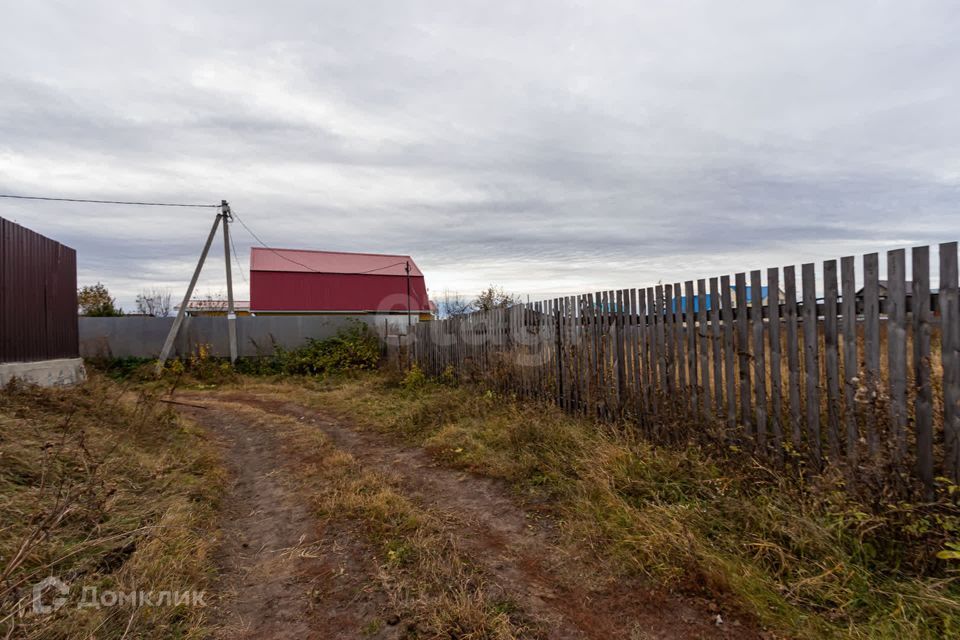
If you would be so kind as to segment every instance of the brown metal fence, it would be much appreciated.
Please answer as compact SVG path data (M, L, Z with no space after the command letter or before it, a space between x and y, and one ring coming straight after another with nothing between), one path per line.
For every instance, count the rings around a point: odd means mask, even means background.
M0 362L19 362L78 357L77 291L76 286L76 253L73 249L0 217Z
M648 438L669 441L701 435L715 442L716 427L727 427L727 438L774 458L799 460L812 469L843 461L854 467L871 459L883 461L905 480L911 475L930 493L939 475L960 483L960 302L957 242L939 245L939 289L931 287L931 252L927 246L886 252L887 280L879 280L879 254L864 255L859 279L855 257L805 264L799 272L792 266L650 287L584 294L489 311L416 326L413 349L415 361L430 374L493 380L503 390L552 401L571 411L606 418L635 420Z

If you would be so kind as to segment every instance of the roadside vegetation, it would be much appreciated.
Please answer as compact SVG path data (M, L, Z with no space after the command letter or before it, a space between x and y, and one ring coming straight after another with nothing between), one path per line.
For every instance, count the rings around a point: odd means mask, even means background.
M174 606L167 599L154 606L138 606L104 594L100 607L80 606L86 589L97 589L99 594L145 592L155 601L164 593L207 590L215 571L211 552L216 544L218 502L225 474L205 434L179 421L172 411L146 390L131 391L95 373L87 383L71 389L48 389L11 385L0 391L0 612L0 635L6 638L60 638L205 637L205 610L192 601ZM33 611L33 586L52 575L70 587L61 606L48 614ZM41 604L50 606L62 595L53 585L42 593ZM87 592L86 605L97 602Z
M406 372L372 371L374 341L359 328L356 334L313 344L293 354L280 353L262 363L244 365L253 376L236 374L209 359L183 363L183 372L170 371L164 384L180 374L200 388L212 384L263 393L336 414L343 419L423 447L445 465L503 479L514 487L519 499L551 513L569 550L589 550L591 570L611 579L646 578L684 593L700 594L741 610L769 629L791 637L918 638L960 637L960 512L948 485L933 503L908 502L880 493L852 495L839 475L811 479L779 471L737 449L721 450L694 445L650 446L629 424L605 425L565 414L554 406L519 400L476 386L458 386L450 374L433 381L416 368ZM400 535L424 540L416 511L372 485L380 481L333 456L317 474L320 505L328 482L335 490L329 513L353 514L380 527L402 527L374 537L387 541ZM381 496L373 504L360 496Z
M381 348L378 336L364 323L356 322L331 337L322 340L310 339L304 346L294 349L275 347L271 354L256 358L241 358L233 367L226 358L212 356L210 345L199 344L187 357L170 359L166 364L161 384L157 384L154 368L157 360L147 358L103 358L87 361L95 368L116 381L144 383L149 387L159 389L164 386L195 383L211 385L237 383L245 376L264 376L278 379L287 376L324 376L342 374L346 372L376 370L381 362Z
M845 493L839 477L802 484L735 451L721 456L698 447L652 447L634 436L628 425L606 427L564 414L554 407L519 401L480 389L432 381L415 369L405 374L375 374L318 380L303 379L269 388L328 411L332 408L342 417L426 448L445 464L504 479L513 485L521 498L552 510L568 547L591 550L597 570L621 579L645 576L684 592L704 594L736 605L766 627L795 637L935 638L960 636L960 589L956 548L960 527L960 513L952 504L865 503Z

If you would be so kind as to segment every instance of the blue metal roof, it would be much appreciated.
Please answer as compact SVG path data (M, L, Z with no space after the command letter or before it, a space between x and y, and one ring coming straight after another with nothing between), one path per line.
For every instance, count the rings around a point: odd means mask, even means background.
M595 301L595 308L605 311L612 312L619 310L615 300L609 300L605 303L599 300ZM685 295L678 298L672 298L671 312L675 312L680 304L679 309L685 313L687 310L687 299ZM752 287L748 286L745 289L747 303L749 304L753 302ZM708 311L713 309L712 297L709 293L705 295L706 307ZM694 296L693 301L693 312L698 314L700 301L699 296ZM761 286L761 301L768 297L769 288L766 286ZM734 303L737 303L735 286L730 286L731 294Z
M671 311L676 311L678 301L682 310L687 312L687 300L686 296L682 296L678 299L674 299ZM746 286L746 295L747 303L752 303L753 299L752 292L752 287ZM706 301L706 308L709 312L713 307L712 302L712 297L709 293L705 295ZM694 296L693 303L693 313L699 313L699 296ZM769 289L767 286L761 286L761 301L767 298ZM731 294L736 304L735 290L735 286L730 286Z

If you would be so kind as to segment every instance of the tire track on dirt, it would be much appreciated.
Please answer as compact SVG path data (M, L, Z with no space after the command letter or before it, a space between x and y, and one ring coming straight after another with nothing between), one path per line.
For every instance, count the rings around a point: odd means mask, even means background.
M549 529L517 505L501 481L439 466L425 450L392 444L385 436L352 427L323 412L289 401L249 394L217 394L218 400L236 403L286 417L293 417L321 429L336 447L352 455L364 465L392 478L409 498L422 507L446 513L457 525L456 536L460 547L530 614L542 622L549 638L563 640L585 638L757 638L764 637L750 626L716 625L707 600L665 593L637 580L594 590L584 587L590 580L588 564L563 552L553 541Z
M212 613L218 638L324 639L385 638L388 634L364 634L363 627L380 616L387 602L371 585L375 582L370 565L371 552L354 538L321 528L308 503L291 488L286 459L274 435L227 411L183 409L179 410L215 435L223 447L232 482L223 502L222 541L219 552L220 573Z

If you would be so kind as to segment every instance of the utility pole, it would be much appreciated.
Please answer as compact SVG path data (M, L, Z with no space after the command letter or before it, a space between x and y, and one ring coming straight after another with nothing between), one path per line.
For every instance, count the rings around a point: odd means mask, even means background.
M228 334L231 362L235 361L237 357L236 320L232 284L229 230L228 226L232 219L232 214L227 200L222 200L220 210L215 219L180 307L161 350L156 368L156 374L160 375L173 347L174 342L179 332L186 314L186 310L193 293L200 274L221 221L223 222L228 296Z
M409 260L408 260L405 267L406 277L407 301L408 329L407 335L409 335L412 324L411 307L411 303L410 264Z
M162 372L165 362L169 356L175 339L181 327L188 303L191 298L204 263L222 218L222 213L218 213L216 217L207 239L187 290L161 351L155 373L159 376Z
M407 308L408 324L406 336L407 346L407 363L408 369L410 368L412 343L412 331L411 300L410 269L410 262L408 259L405 264L407 296Z
M231 211L227 200L221 200L221 214L223 222L225 266L228 302L227 316L228 326L228 335L230 359L231 364L236 362L238 355L236 323L236 318L232 280L231 251L229 224L233 220Z

